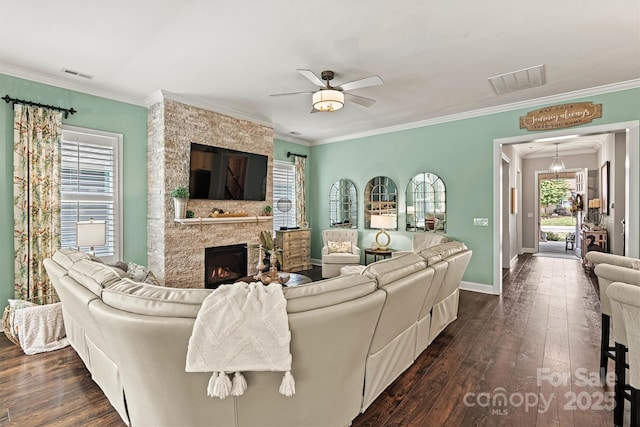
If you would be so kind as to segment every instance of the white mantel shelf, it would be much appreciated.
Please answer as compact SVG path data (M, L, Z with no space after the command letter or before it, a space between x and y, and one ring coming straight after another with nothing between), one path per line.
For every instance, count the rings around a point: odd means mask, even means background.
M190 226L206 224L218 224L241 223L254 223L272 221L274 216L245 216L243 217L214 217L194 218L174 219L175 222L185 226Z

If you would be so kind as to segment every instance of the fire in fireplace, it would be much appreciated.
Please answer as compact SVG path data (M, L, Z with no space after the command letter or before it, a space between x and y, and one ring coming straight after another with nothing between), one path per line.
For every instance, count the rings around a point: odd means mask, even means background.
M205 288L215 289L222 284L235 282L238 279L247 276L247 249L246 245L232 245L216 247L205 248Z

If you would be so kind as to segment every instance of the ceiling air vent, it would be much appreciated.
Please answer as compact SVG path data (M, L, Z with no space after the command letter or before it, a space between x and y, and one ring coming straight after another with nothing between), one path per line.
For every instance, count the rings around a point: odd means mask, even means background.
M497 95L531 88L544 85L546 82L544 65L539 65L532 67L492 77L488 79L494 91Z
M91 79L90 80L94 78L94 76L89 74L77 71L64 68L61 71L64 73L74 76L83 78L87 79Z

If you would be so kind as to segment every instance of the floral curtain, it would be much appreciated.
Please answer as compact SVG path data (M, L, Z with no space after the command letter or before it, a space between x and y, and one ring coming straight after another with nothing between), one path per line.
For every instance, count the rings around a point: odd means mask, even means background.
M55 292L44 269L43 260L53 254L60 247L60 146L62 127L62 113L44 108L14 104L14 177L13 181L14 203L14 251L15 255L14 290L16 299L25 299L51 295Z
M306 208L305 185L305 168L306 158L297 156L295 158L296 200L296 221L298 226L305 227L307 226L306 217Z

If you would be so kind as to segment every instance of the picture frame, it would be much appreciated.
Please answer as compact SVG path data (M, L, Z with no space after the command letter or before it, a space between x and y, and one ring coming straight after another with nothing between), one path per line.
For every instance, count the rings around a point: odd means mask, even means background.
M518 203L517 198L517 188L515 187L511 187L511 213L513 214L517 214L517 207Z
M601 213L608 216L610 213L608 196L609 194L610 165L610 161L605 161L601 167L600 174L601 208Z

